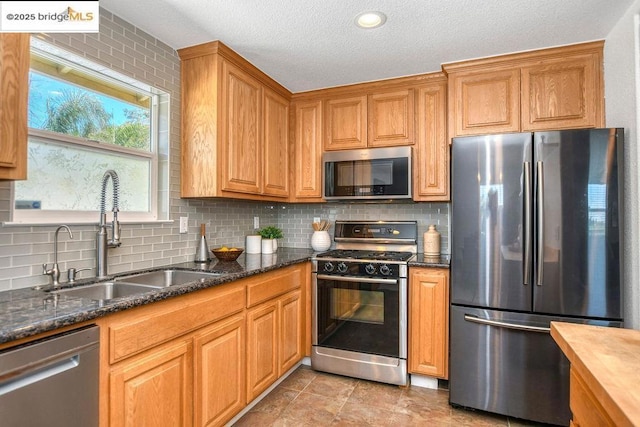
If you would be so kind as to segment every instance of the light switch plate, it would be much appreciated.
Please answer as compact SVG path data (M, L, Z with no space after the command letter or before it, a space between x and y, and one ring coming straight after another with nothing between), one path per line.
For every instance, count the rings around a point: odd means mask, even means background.
M259 217L255 216L254 219L254 229L258 229L260 228L259 221Z
M314 217L313 220L314 223L318 223L322 220L318 217Z
M179 232L182 234L184 234L188 232L188 217L180 217L180 226Z

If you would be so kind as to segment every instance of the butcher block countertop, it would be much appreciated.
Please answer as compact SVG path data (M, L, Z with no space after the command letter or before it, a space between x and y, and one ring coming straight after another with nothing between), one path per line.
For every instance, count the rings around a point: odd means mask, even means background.
M573 369L575 369L615 426L640 426L640 330L614 328L559 322L551 322L551 335L569 360Z

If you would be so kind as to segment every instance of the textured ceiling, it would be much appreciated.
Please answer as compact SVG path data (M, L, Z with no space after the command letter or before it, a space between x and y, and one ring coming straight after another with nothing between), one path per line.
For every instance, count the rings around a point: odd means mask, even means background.
M219 39L291 91L297 92L360 82L438 71L442 63L533 49L604 39L634 0L135 0L99 0L101 6L176 49ZM388 16L384 27L370 30L359 29L353 23L356 15L366 10L380 10Z

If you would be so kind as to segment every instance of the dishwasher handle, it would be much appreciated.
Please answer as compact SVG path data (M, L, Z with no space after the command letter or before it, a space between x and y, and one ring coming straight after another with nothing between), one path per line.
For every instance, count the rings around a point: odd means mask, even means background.
M0 396L7 394L19 389L54 376L61 373L72 369L78 366L80 362L80 356L77 354L73 356L43 367L35 367L26 372L16 372L7 378L3 378L0 384Z
M7 349L0 352L0 396L60 373L70 370L79 365L81 354L99 348L99 327L91 325L86 327L59 334L12 348Z

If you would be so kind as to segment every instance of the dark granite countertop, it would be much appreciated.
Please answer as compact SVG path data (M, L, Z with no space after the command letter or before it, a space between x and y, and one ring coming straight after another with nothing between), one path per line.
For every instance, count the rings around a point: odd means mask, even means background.
M450 255L444 254L439 255L441 256L427 256L423 253L417 253L415 260L409 262L408 265L410 267L419 267L442 268L450 268Z
M192 282L154 290L132 296L100 301L64 295L54 298L47 290L48 286L40 290L29 288L0 292L0 344L86 321L124 310L226 283L246 277L310 260L314 252L310 249L288 248L279 248L275 254L264 255L243 254L234 262L220 262L216 260L203 264L188 262L111 275L109 279L122 276L170 268L174 269L223 273L219 276L200 282ZM74 286L98 282L94 279L78 280ZM70 286L63 283L62 287Z

